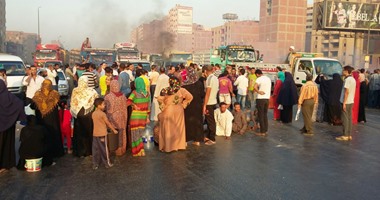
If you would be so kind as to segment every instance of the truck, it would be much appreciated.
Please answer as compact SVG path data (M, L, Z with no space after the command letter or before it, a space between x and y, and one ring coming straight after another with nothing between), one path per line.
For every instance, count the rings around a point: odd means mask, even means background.
M49 61L55 62L59 62L65 65L68 61L68 52L64 49L58 44L37 44L36 49L37 50L33 53L34 65L38 67L38 68L42 68L44 67L46 62L51 62Z
M299 87L306 83L306 76L309 74L313 75L314 80L318 75L323 74L326 78L331 78L334 73L342 74L342 66L340 62L335 59L327 58L323 57L323 54L319 53L296 52L291 54L289 64L280 64L262 63L256 62L249 66L251 67L255 67L255 69L262 69L263 73L270 77L272 81L276 80L277 76L277 67L279 67L283 70L290 72L293 76L296 85Z
M335 73L342 74L342 64L337 60L323 57L323 54L319 53L296 52L291 54L289 64L265 63L261 63L259 59L259 52L250 45L228 45L226 46L222 46L216 49L212 49L210 59L211 64L219 64L223 70L224 70L227 65L237 68L239 67L261 69L265 75L270 77L273 83L277 78L277 67L279 67L283 70L290 72L293 76L297 86L302 86L306 81L307 74L312 74L314 79L321 73L330 78Z
M116 61L121 63L125 63L130 61L133 60L141 60L141 56L139 51L134 43L130 43L126 42L127 43L116 43L114 44L114 48L116 52Z
M189 66L193 61L193 56L191 53L185 52L173 52L175 53L170 53L168 58L164 60L164 66L167 67L170 65L175 66L180 65L178 64L183 64Z
M210 62L212 64L219 64L221 67L223 71L227 65L234 67L244 66L245 67L249 66L249 67L258 60L257 58L257 54L253 46L249 45L229 45L225 46L219 46L221 47L215 49L211 49Z
M92 63L98 66L99 65L104 62L109 66L111 66L116 60L116 53L115 49L107 48L84 48L83 50L77 49L72 49L70 52L70 64L80 63Z

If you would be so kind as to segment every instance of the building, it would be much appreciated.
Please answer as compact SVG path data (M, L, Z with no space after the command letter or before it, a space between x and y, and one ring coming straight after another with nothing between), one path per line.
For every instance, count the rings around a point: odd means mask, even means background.
M319 52L323 53L325 57L333 58L337 59L344 65L350 65L356 68L362 68L365 66L365 62L364 58L367 53L367 41L368 36L367 31L361 31L357 32L346 30L348 31L341 31L337 30L333 31L323 30L312 30L310 44L311 52ZM368 49L371 56L369 64L370 69L378 68L380 60L380 49L376 47L380 46L380 37L379 32L372 32L370 36L370 45ZM379 3L379 1L363 0L352 0L349 2L368 3ZM322 0L317 0L314 2L322 2Z
M201 25L197 24L193 24L193 36L192 41L193 43L191 52L196 52L200 51L207 50L209 51L212 45L212 33L211 29L207 28L205 28Z
M6 11L5 4L6 4L5 0L0 0L0 52L5 52L5 48L6 30Z
M177 4L174 8L170 9L168 17L167 25L169 32L173 34L174 38L174 42L173 44L172 51L180 51L191 52L193 49L193 9L192 7L184 6Z
M289 46L295 46L296 51L304 51L305 45L305 38L306 26L305 28L306 16L307 0L278 1L276 0L260 0L259 42L254 46L262 52L265 56L265 62L281 63L285 61L288 54Z
M306 21L306 27L305 44L305 52L311 52L311 39L312 35L313 19L313 5L309 5L307 6Z
M259 21L249 20L243 20L241 21L237 20L235 21L225 21L224 25L212 28L212 48L217 48L222 45L239 44L243 44L254 45L259 39Z
M33 53L35 52L36 46L38 43L38 35L35 33L26 33L19 31L7 31L6 34L6 52L13 55L16 55L23 59L24 62L28 64L33 64Z

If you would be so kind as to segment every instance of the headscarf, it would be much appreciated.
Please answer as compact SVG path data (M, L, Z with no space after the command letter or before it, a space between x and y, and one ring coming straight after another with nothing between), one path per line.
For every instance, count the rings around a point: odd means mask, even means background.
M77 115L83 107L85 111L84 115L85 115L91 112L93 108L94 99L98 97L98 96L97 92L93 89L88 87L88 80L87 76L81 76L78 81L78 87L73 89L71 101L71 106L70 110L72 114L76 119Z
M291 106L297 104L298 99L297 88L293 79L293 77L289 72L285 72L285 79L281 87L277 101L277 103L286 106Z
M110 92L114 94L117 98L118 97L122 95L124 94L121 92L120 91L120 86L117 80L112 80L110 83Z
M181 86L180 85L180 80L179 82L178 78L174 77L170 77L169 82L169 87L162 89L160 93L160 96L172 95L176 93L180 90Z
M44 117L48 114L55 109L58 104L60 98L59 93L55 90L52 89L52 81L48 79L46 79L42 82L41 89L36 92L32 100L35 104L43 117Z
M147 94L147 92L145 83L143 78L139 77L135 79L135 88L136 92L144 95L145 97Z
M0 128L0 132L2 132L8 129L13 126L16 122L18 120L25 120L26 116L24 110L24 105L22 101L14 95L8 91L4 81L0 80Z
M187 69L187 73L186 80L184 80L182 84L185 85L189 85L193 84L198 81L199 78L195 71L192 67L188 67Z
M278 74L278 79L282 81L283 83L285 80L285 73L283 71L279 71Z

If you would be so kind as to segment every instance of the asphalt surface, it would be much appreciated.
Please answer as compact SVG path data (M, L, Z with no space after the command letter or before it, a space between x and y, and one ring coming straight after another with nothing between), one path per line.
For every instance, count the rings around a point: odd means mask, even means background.
M343 142L337 141L333 138L342 132L342 127L329 125L325 123L315 123L315 136L303 136L298 131L302 126L302 120L286 125L270 120L269 134L266 138L255 136L251 131L242 136L233 135L231 140L226 140L222 137L217 137L217 144L213 146L207 146L203 144L199 147L189 145L187 150L170 153L160 153L153 143L146 143L147 157L137 158L132 157L130 152L122 157L116 157L114 167L107 169L101 167L97 170L92 170L91 158L76 158L69 154L58 160L57 165L44 168L39 172L29 173L13 169L0 175L0 199L160 199L319 199L380 199L380 149L379 145L380 137L380 110L367 110L367 123L354 126L352 142Z

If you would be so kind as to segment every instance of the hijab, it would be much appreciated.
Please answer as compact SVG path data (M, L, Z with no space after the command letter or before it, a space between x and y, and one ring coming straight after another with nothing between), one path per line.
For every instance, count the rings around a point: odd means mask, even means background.
M52 89L52 81L48 79L45 79L42 83L40 90L37 91L32 99L35 104L40 112L43 118L57 107L60 97L58 92L57 91Z
M145 95L143 96L147 96L148 93L146 89L145 83L143 78L139 77L135 79L135 88L136 92Z
M85 111L84 115L88 114L89 113L93 110L93 104L95 100L98 96L97 92L93 89L89 87L88 86L88 80L87 76L81 76L78 81L78 87L73 89L71 101L71 106L70 110L72 114L76 119L77 115L83 107Z
M162 89L160 93L160 96L172 95L178 92L180 89L181 88L179 79L173 76L174 77L170 77L169 82L169 87Z
M24 105L22 101L14 95L8 91L4 81L0 80L0 128L0 132L2 132L8 129L14 125L15 125L16 121L19 120L25 120L26 116L24 110Z
M278 74L278 79L282 81L280 82L284 82L285 80L285 73L283 71L279 71Z
M190 67L187 68L187 73L186 80L184 80L182 84L185 85L189 85L193 84L198 81L198 76L195 71L194 68Z
M121 96L122 95L124 94L120 92L120 86L117 80L112 80L110 83L110 92L112 93L117 97Z

